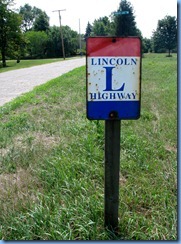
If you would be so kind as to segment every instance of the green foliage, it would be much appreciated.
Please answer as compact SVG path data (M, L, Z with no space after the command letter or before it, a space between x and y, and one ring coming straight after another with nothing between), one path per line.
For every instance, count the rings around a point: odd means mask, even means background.
M27 32L26 32L25 36L27 40L27 48L28 56L31 58L42 58L46 57L46 52L48 39L48 35L43 31L29 31Z
M127 11L130 13L128 14L122 14L124 15L119 14L114 16L114 14L113 13L113 18L115 25L115 35L118 36L140 36L140 31L137 29L135 20L134 11L133 7L132 7L131 3L126 0L121 0L119 7L117 11L118 13L122 11Z
M92 28L93 28L91 24L88 22L86 29L86 31L84 37L86 39L91 36Z
M22 22L21 27L24 32L25 32L32 29L34 20L35 18L34 10L33 9L29 4L25 4L25 5L20 7L19 14L20 14L22 18Z
M76 55L78 47L79 47L78 42L78 33L76 31L70 30L72 29L68 26L64 26L62 27L63 31L64 44L65 54L67 57Z
M42 31L47 31L49 28L49 18L45 12L40 9L36 7L33 7L28 4L24 4L26 5L20 7L19 12L22 18L22 22L21 27L24 32L31 31L29 30Z
M98 19L93 22L92 35L93 36L106 36L111 35L112 29L111 23L108 17L106 16L104 17L102 17Z
M41 12L37 17L36 15L36 18L34 22L33 29L36 31L45 31L45 32L49 30L49 18L45 12Z
M0 0L0 52L1 50L0 56L2 60L2 65L6 67L6 59L9 58L13 59L16 58L18 63L21 58L55 58L63 56L60 31L59 27L54 26L52 27L49 26L49 18L45 12L35 6L33 7L27 3L19 9L18 13L16 13L10 8L15 0ZM176 40L177 32L176 17L166 16L163 20L159 20L157 29L154 33L151 44L149 39L143 39L141 32L136 25L133 6L126 0L121 0L117 12L113 12L109 17L105 16L94 20L93 25L88 22L83 40L81 40L81 50L79 50L79 41L78 43L79 36L77 32L72 30L69 26L62 26L64 38L64 48L66 57L77 55L78 53L85 54L85 41L88 36L108 36L112 35L121 36L139 36L142 40L142 51L145 52L152 51L154 46L154 52L165 52L167 48L170 56L171 50L176 50ZM117 14L121 11L129 11L129 14L123 15ZM31 34L25 34L30 31Z
M39 9L35 7L31 7L30 5L26 4L22 7L21 7L19 12L23 19L22 24L22 28L24 32L31 32L29 33L24 33L28 41L27 50L28 48L28 57L35 58L53 58L62 56L62 47L61 42L60 28L55 26L51 27L49 25L49 18L46 13ZM76 55L78 46L78 32L74 31L68 26L62 26L63 31L64 43L65 54L68 58L68 56Z
M177 45L177 24L176 17L166 16L165 17L165 18L161 20L158 21L158 25L156 30L153 35L154 49L155 52L161 52L169 50L168 51L170 57L170 54L171 50L175 49Z
M50 28L48 34L48 43L46 51L47 55L47 57L51 58L52 57L58 57L62 56L62 48L61 41L60 28L55 26L51 27ZM64 41L64 48L66 57L76 55L78 47L78 34L76 31L70 30L72 29L68 26L62 26L63 35Z
M141 32L136 26L135 18L134 13L133 7L131 5L127 0L122 0L118 9L117 12L118 13L121 11L129 11L129 14L123 15L117 15L114 11L111 15L111 20L106 16L100 18L94 21L92 25L88 22L86 29L85 38L85 39L90 36L108 36L112 35L119 36L138 36L142 38L142 36Z
M52 26L54 27L50 27L48 34L48 44L47 55L49 58L54 57L60 57L62 54L61 40L60 33L60 28L56 26Z
M18 50L23 42L23 39L22 34L20 28L21 19L19 15L11 10L10 7L13 2L14 1L2 0L1 0L0 11L0 50L2 58L2 62L4 67L6 66L6 57L9 51L10 54L10 50L14 49ZM12 47L15 46L15 48Z
M144 37L142 41L142 45L143 53L145 53L152 52L152 44L151 39L145 38Z

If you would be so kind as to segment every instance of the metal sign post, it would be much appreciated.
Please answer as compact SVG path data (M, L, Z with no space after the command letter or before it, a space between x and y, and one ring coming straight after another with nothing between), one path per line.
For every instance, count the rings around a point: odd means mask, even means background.
M108 227L108 229L116 231L118 226L118 218L119 196L119 181L120 159L120 121L118 120L111 120L113 121L106 120L105 123L105 186L104 190L105 194L104 211L104 218L105 227Z
M87 39L87 57L86 61L87 73L87 118L91 120L105 120L105 226L113 231L117 230L118 226L119 187L120 155L120 120L125 119L138 119L140 115L140 93L141 71L141 40L137 37L91 37Z

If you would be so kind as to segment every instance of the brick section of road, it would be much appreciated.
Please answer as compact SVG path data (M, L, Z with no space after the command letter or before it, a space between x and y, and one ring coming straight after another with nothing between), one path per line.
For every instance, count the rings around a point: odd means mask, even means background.
M1 106L22 94L32 90L33 88L59 76L72 70L75 68L85 65L85 59L83 56L82 58L78 58L69 60L62 61L49 64L41 65L28 68L25 68L17 70L0 73L0 106Z

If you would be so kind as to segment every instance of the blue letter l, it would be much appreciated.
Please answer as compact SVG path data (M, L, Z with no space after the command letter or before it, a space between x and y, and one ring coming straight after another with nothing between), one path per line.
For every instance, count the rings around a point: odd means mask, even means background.
M106 69L106 89L102 91L123 91L124 89L125 84L124 82L122 86L120 86L122 87L116 90L113 90L112 87L112 69L116 67L102 67Z

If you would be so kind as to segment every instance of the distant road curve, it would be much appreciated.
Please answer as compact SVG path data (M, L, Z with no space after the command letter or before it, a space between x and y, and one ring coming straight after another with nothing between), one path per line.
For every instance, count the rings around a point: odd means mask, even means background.
M48 81L57 77L74 69L75 68L85 65L85 59L83 56L82 58L78 58L74 59L51 63L49 64L41 65L28 68L24 68L16 70L0 73L0 106L1 106L22 94L32 90L34 87L47 82Z

